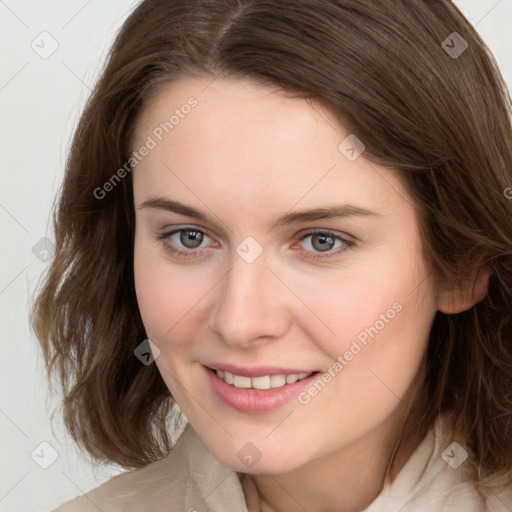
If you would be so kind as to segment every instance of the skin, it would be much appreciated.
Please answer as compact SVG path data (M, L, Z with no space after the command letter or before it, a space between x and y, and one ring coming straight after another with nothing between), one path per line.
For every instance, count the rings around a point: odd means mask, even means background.
M302 507L309 511L358 511L371 503L382 489L390 450L412 402L412 395L422 374L429 331L437 310L453 313L471 307L476 297L462 299L435 281L425 263L414 206L395 172L368 162L363 154L352 163L337 148L350 133L322 106L249 81L224 78L185 78L163 88L146 106L138 122L134 148L139 148L154 129L193 95L199 103L132 171L136 222L134 266L137 298L147 335L162 351L155 362L174 398L211 453L224 464L246 475L257 487L262 511L283 511ZM209 386L200 363L217 360L247 367L266 365L327 370L361 331L372 325L397 301L403 308L307 406L295 400L274 412L255 414L241 413L221 403ZM287 212L333 205L350 204L369 209L380 215L324 219L271 228L274 218ZM312 237L300 238L316 228L346 237L355 244L330 258L314 259L324 253ZM207 233L198 249L180 240L180 233L167 237L167 244L193 254L183 259L169 253L159 235L190 225ZM207 220L141 206L144 201L158 196L180 202L205 212ZM247 263L235 250L250 235L264 251L253 263ZM236 454L248 441L255 445L263 457L253 468L246 467ZM421 439L399 452L395 475ZM335 254L344 245L337 241L327 253Z

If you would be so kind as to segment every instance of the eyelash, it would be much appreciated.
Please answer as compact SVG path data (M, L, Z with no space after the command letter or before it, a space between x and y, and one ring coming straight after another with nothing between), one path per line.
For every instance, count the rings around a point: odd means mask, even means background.
M157 237L162 243L165 249L174 256L180 258L201 257L204 251L202 249L192 250L183 250L177 249L168 243L167 240L173 235L180 232L193 231L208 237L207 232L193 226L185 226L167 233L159 234ZM326 235L333 238L334 240L342 242L345 247L339 248L334 252L318 253L314 256L306 256L310 259L328 259L339 255L354 246L356 243L331 231L318 229L320 230L313 230L301 236L299 241L301 242L308 237L316 235ZM308 253L312 251L304 251Z

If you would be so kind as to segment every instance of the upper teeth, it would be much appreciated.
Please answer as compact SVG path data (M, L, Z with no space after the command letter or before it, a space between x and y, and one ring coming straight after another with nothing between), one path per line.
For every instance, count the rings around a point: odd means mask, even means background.
M286 375L282 374L278 375L270 375L255 377L248 377L235 375L229 372L220 370L216 370L216 375L227 383L233 385L238 388L250 388L262 390L281 387L287 384L292 384L309 376L311 373L290 374Z

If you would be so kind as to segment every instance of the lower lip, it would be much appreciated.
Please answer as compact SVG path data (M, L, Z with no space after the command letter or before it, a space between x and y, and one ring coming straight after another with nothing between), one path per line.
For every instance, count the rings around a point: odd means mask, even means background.
M287 384L281 387L262 390L240 388L227 384L223 379L219 378L215 372L208 368L203 366L209 380L211 387L221 402L230 407L239 411L247 413L262 413L277 410L297 397L299 393L311 385L311 384L318 376L317 372L293 384Z

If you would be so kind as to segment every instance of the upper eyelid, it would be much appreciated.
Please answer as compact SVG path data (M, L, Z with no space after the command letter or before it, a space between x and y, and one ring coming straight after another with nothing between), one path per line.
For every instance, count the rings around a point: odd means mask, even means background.
M304 230L303 234L298 235L300 239L303 239L304 237L316 234L329 234L333 235L342 239L346 239L348 241L354 241L355 243L356 238L346 233L335 230L320 228L312 228Z
M198 226L188 225L186 226L182 226L174 228L168 231L163 230L159 236L164 237L169 237L173 235L182 231L196 231L200 232L213 239L213 237L209 235L209 230L200 227Z

